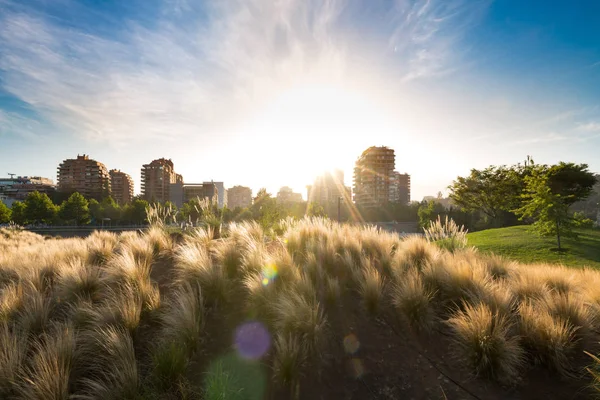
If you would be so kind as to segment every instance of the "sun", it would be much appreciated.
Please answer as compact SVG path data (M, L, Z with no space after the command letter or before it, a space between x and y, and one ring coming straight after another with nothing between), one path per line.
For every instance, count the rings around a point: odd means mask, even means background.
M351 181L350 173L355 159L360 153L365 145L369 145L375 136L387 136L394 130L389 120L369 97L361 93L325 83L298 85L275 96L264 108L259 111L246 129L246 137L253 138L253 143L245 149L264 155L261 161L271 180L276 180L295 188L303 187L311 182L318 175L328 170L341 169L345 172L347 184ZM278 166L273 168L273 162Z

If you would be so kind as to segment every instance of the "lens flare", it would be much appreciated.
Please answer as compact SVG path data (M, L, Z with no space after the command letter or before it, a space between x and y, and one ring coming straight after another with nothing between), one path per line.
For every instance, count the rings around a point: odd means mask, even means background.
M360 343L358 339L355 334L350 334L346 336L345 336L343 340L343 344L345 351L349 354L353 354L357 352L360 346Z
M272 282L276 277L278 273L277 265L273 264L267 264L267 265L263 267L262 273L263 277L262 284L265 286Z
M271 341L271 337L268 331L264 325L257 321L251 321L239 326L236 330L234 340L237 351L240 356L246 359L250 359L254 360L260 358L267 352L270 347Z

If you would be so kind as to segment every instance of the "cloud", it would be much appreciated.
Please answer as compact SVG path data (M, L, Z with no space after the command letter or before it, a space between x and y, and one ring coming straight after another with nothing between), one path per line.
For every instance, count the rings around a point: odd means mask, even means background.
M368 24L374 30L364 34L383 45L370 52L355 38L363 33L346 34L353 20L360 19L362 10L374 4L369 0L226 0L210 2L200 11L188 0L164 0L162 11L152 24L144 24L132 18L114 29L114 36L84 31L62 23L60 17L45 15L14 2L1 0L9 5L0 20L0 67L3 89L32 106L40 116L72 133L86 138L122 145L141 140L172 140L227 131L243 121L244 117L286 88L303 81L352 82L360 73L354 60L367 58L372 66L390 58L408 81L446 74L458 65L460 40L483 14L489 2L445 0L378 2L379 7ZM379 18L386 21L386 27L380 30L376 22ZM11 130L18 120L11 116Z
M540 143L541 144L568 140L571 139L569 136L564 135L553 132L543 135L515 141L512 143L513 145L534 144Z
M600 122L587 122L589 123L584 123L579 125L577 128L578 130L586 132L600 132Z

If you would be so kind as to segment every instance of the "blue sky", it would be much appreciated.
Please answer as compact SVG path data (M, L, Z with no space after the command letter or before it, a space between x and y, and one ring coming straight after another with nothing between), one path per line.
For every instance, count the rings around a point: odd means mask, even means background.
M159 157L171 158L188 183L207 180L225 181L226 188L238 184L275 191L286 184L300 191L322 170L336 166L346 171L346 183L350 185L353 162L365 147L382 144L396 149L398 171L412 173L413 200L442 191L457 176L488 165L518 163L531 154L536 162L553 163L561 160L588 163L592 171L600 170L600 1L433 0L223 0L215 1L171 0L96 1L54 0L0 0L0 172L53 177L60 161L83 153L132 175L139 190L140 165Z

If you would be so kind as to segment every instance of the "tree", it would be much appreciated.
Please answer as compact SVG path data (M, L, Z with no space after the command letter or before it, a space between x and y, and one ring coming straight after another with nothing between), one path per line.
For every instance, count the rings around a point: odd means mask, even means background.
M277 203L276 199L272 197L270 193L267 192L265 188L261 188L258 192L250 209L254 219L264 228L272 228L275 224L279 222L282 217L281 210Z
M78 226L88 224L90 221L90 214L88 206L88 202L81 193L75 192L65 201L60 205L59 217L68 223L74 223Z
M12 205L11 210L11 217L13 222L19 225L25 225L27 222L25 216L25 204L19 201L15 201Z
M463 210L471 212L481 212L491 220L492 225L499 226L506 225L510 222L512 210L520 207L522 192L525 186L524 178L529 174L533 166L529 161L523 166L519 165L510 167L502 166L491 166L482 170L472 169L469 177L459 177L449 186L451 199ZM513 214L512 219L516 220Z
M11 221L11 213L12 215L11 209L8 208L4 203L0 201L0 224L5 224Z
M522 218L534 218L533 228L541 235L556 235L558 248L561 251L561 237L573 235L572 229L574 225L574 220L570 214L569 207L576 202L585 199L591 192L596 180L595 176L589 172L586 164L561 163L553 166L537 166L529 176L525 177L526 188L522 196L523 202L522 206L515 211Z
M431 222L434 222L439 216L444 215L446 211L442 204L433 200L428 202L424 202L418 209L419 223L420 228L425 228L430 226Z
M132 223L138 224L142 224L146 223L146 210L149 204L147 201L140 199L134 199L131 204L127 205L124 212L126 220Z
M38 223L48 224L52 223L56 217L57 213L57 207L53 204L51 200L45 193L42 193L35 191L28 194L24 202L25 208L24 219L25 217L25 223L40 224Z
M102 205L95 199L90 199L89 202L88 207L92 221L92 223L96 224L104 218L104 211Z
M314 217L325 217L327 216L323 207L318 203L314 202L309 202L308 205L306 214L309 216Z
M109 218L113 221L118 221L121 217L121 209L120 207L111 196L107 196L109 197L104 198L101 203L103 218Z

